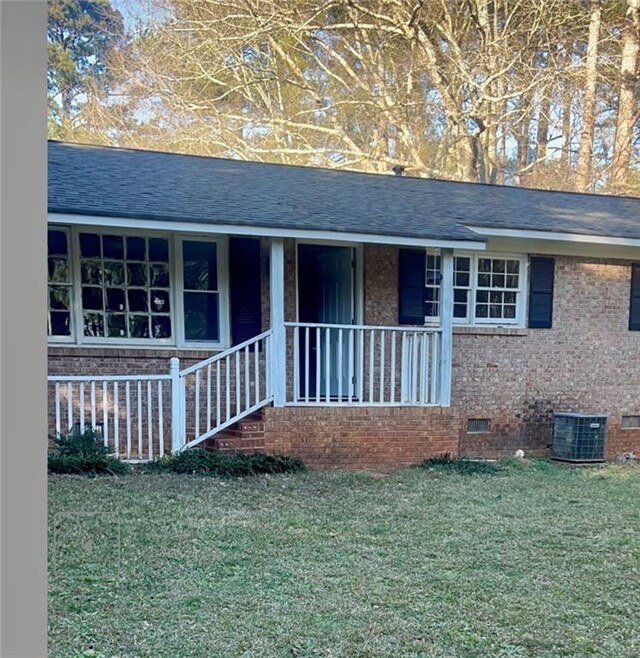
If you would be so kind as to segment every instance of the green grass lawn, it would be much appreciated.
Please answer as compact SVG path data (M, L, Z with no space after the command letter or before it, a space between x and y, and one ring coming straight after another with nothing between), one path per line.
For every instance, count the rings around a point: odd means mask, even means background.
M572 469L540 464L495 475L466 475L411 469L389 475L317 472L226 481L211 478L162 474L90 479L78 476L49 477L50 535L49 637L51 656L210 658L219 656L434 657L526 657L595 656L622 658L640 656L640 468L622 467Z

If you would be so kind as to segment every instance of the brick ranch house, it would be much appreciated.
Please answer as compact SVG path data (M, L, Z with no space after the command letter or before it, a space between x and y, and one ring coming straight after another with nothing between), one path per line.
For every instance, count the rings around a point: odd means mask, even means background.
M48 143L49 412L51 432L89 425L99 428L110 449L124 459L143 460L197 445L296 454L318 467L374 468L405 465L445 452L472 457L500 457L521 449L532 456L549 454L553 412L578 411L608 415L606 457L640 448L640 200L369 174L52 142Z

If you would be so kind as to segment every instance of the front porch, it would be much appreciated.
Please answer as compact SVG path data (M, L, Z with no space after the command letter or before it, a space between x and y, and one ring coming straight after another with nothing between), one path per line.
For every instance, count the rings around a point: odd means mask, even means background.
M333 427L339 426L341 412L348 427L347 408L446 408L450 405L453 289L453 255L449 249L442 249L442 319L437 326L402 326L393 323L398 307L377 296L391 289L387 279L384 292L375 281L385 267L379 256L395 260L386 271L397 271L398 248L339 241L308 242L262 237L261 279L262 301L259 305L263 331L235 345L211 350L208 356L204 348L184 359L180 348L162 350L171 357L152 359L151 349L128 347L129 354L147 354L149 358L139 357L135 367L128 368L129 359L110 345L115 357L106 369L107 359L92 359L90 367L70 366L74 358L60 359L58 370L49 375L50 432L97 427L110 451L125 460L148 460L199 445L236 427L239 422L268 407L284 411L267 415L281 423L288 408L334 408ZM91 345L77 345L78 358ZM369 318L383 321L365 323Z

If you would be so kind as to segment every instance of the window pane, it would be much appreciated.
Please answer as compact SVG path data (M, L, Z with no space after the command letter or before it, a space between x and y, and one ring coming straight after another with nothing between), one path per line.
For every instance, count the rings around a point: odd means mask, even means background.
M519 274L519 268L520 264L519 261L515 260L508 260L506 269L507 273L514 274Z
M479 303L484 303L488 302L488 298L489 292L487 291L478 291L476 295L476 301Z
M81 283L102 285L102 269L100 261L89 260L81 262Z
M124 263L120 262L116 262L106 261L104 264L104 283L109 286L124 285Z
M56 230L48 230L48 255L68 255L67 235L64 231Z
M487 258L482 258L478 259L478 271L480 272L487 273L491 272L491 259Z
M113 313L107 315L107 328L109 337L126 337L126 319L124 314L111 314Z
M492 268L494 273L504 273L505 271L505 261L500 259L494 259L492 262Z
M50 316L50 335L57 336L71 336L70 321L70 313L67 311L51 311Z
M496 305L492 304L490 307L490 317L493 318L501 318L502 316L502 306L500 305Z
M492 287L497 288L495 287L504 288L505 284L505 275L503 274L493 274L492 277Z
M171 321L169 316L152 316L152 330L154 338L171 338Z
M196 241L183 241L183 260L184 288L187 290L203 290L217 291L217 263L216 244Z
M104 320L102 314L94 313L84 313L84 335L92 337L104 337Z
M467 318L467 307L468 291L464 290L454 289L454 318Z
M482 304L476 304L476 308L475 317L478 318L487 318L488 316L488 305Z
M111 288L106 290L106 309L110 311L125 311L125 293L124 289L115 288Z
M505 305L504 308L504 318L509 319L515 319L516 317L516 306L514 305Z
M103 258L120 259L124 259L124 241L122 236L104 235L103 238Z
M504 287L515 289L519 287L519 279L517 275L507 275L506 278L506 286Z
M219 340L219 324L218 295L209 293L186 292L184 295L184 308L185 336L187 340L206 340L215 341Z
M460 287L468 287L470 284L470 273L466 272L456 272L454 278L454 285Z
M483 287L489 287L490 285L490 274L478 273L478 286Z
M145 260L145 239L140 237L128 237L126 241L127 249L127 260L136 260L141 261Z
M148 312L148 294L147 290L131 289L128 292L128 308L130 312Z
M145 264L129 263L127 265L127 284L130 286L138 286L145 287L148 285L147 274L147 267Z
M465 303L465 305L459 304L454 304L454 312L453 317L459 319L466 318L467 316L467 307Z
M149 338L149 317L146 315L133 315L129 317L129 327L130 337L135 338Z
M150 266L151 278L151 284L152 286L168 288L170 283L168 266L163 264L154 264Z
M101 255L100 238L97 234L82 233L80 236L80 255L84 258L99 258Z
M82 287L82 305L84 310L101 310L104 308L103 301L103 296L102 289L97 287Z
M69 282L69 272L67 260L66 258L56 257L48 257L48 280L51 282Z
M454 262L454 266L456 271L461 272L470 272L470 268L471 260L469 257L455 257Z
M159 313L168 313L170 310L170 303L168 291L164 290L151 290L151 311Z
M49 305L50 309L61 310L70 310L69 295L70 287L64 286L49 286Z
M161 238L151 238L149 241L149 260L152 261L168 263L169 259L169 254L168 241Z

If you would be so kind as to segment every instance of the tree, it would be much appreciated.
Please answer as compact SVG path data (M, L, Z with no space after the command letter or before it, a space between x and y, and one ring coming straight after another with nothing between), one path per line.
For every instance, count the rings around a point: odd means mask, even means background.
M623 33L623 39L620 81L613 160L611 167L611 187L613 191L625 192L627 187L629 168L631 158L634 127L640 118L640 111L638 107L637 93L640 46L640 0L627 0L628 5Z
M107 61L110 50L120 44L124 35L122 15L110 5L108 0L48 0L48 80L49 102L49 132L54 136L62 137L72 133L79 126L74 122L89 93L107 89L111 76Z
M589 191L591 187L591 177L596 108L598 52L602 10L601 0L589 0L590 23L588 44L586 58L582 123L582 127L577 165L576 186L578 191L585 192Z
M385 172L400 164L410 175L555 188L599 191L635 166L632 142L637 106L632 49L634 35L623 11L638 0L448 0L146 0L150 8L137 32L120 41L119 28L97 29L105 43L99 73L81 77L72 103L59 91L51 95L56 112L71 106L73 139L235 158ZM127 14L136 13L136 0L130 0ZM70 0L57 0L57 6L77 5ZM92 67L99 59L85 54ZM637 176L627 177L629 191Z

